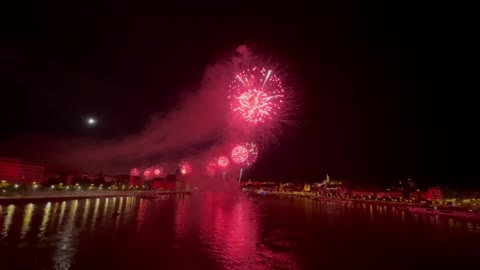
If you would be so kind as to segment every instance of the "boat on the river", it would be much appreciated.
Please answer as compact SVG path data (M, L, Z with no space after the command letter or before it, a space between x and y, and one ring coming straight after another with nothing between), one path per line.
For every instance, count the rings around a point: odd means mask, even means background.
M449 216L465 218L476 218L480 219L480 212L475 211L471 210L467 211L462 211L449 209L445 209L434 207L435 208L425 207L408 207L409 212L417 214L441 215L445 216Z

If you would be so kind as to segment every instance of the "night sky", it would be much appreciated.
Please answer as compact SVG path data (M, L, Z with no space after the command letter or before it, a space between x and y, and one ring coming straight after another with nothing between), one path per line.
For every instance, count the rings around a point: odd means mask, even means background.
M261 158L248 174L257 179L307 181L321 180L327 172L334 178L367 183L385 183L410 177L420 183L475 184L474 162L468 157L473 138L468 134L473 117L457 98L439 90L445 83L444 43L440 42L438 22L429 6L354 3L325 4L317 8L242 10L173 11L162 9L161 4L146 4L135 1L135 5L118 3L93 6L70 6L52 5L4 9L0 47L0 88L2 93L0 111L0 139L9 144L0 148L0 155L30 159L39 156L35 147L27 149L17 138L27 138L34 144L43 144L36 137L44 137L112 139L139 133L153 114L165 114L177 107L184 92L194 88L201 81L205 68L232 53L238 45L248 44L285 62L292 74L294 86L301 91L303 108L298 120L298 128ZM99 122L93 129L84 124L89 115L96 116Z

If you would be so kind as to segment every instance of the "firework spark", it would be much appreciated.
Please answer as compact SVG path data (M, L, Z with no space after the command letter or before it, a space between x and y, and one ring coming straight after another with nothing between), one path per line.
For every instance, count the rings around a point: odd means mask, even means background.
M130 170L130 175L133 176L138 176L140 172L137 168L134 168Z
M192 169L189 163L182 163L184 164L180 164L180 172L182 175L186 175L191 173L192 171Z
M164 171L163 168L164 167L159 167L155 168L153 172L154 172L155 177L160 177L162 176Z
M232 111L246 122L256 124L275 119L282 109L285 96L285 91L281 81L273 71L262 68L253 67L237 74L229 87L229 98Z
M218 166L214 163L209 163L207 166L207 170L208 174L213 175L215 174L217 167Z
M238 145L234 147L231 154L232 160L236 163L240 165L244 165L249 166L255 162L257 158L258 154L258 149L255 143L251 142L252 143L243 143Z
M226 168L227 167L229 163L229 159L227 157L223 156L222 156L218 158L218 165L223 168Z

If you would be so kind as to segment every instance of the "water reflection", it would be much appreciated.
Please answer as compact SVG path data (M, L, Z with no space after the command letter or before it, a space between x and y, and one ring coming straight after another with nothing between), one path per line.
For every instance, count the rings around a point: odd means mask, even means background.
M115 222L115 228L118 228L119 222L120 224L120 220L124 218L124 214L123 216L122 211L123 202L124 198L122 197L120 197L119 201L118 210L116 212L120 214L116 219Z
M8 232L12 222L13 215L15 211L15 205L11 204L7 207L7 213L6 217L4 221L2 233L3 238L5 238L8 236Z
M109 205L110 198L109 200L109 198L105 198L104 208L103 209L102 220L101 224L104 225L106 221L106 217Z
M227 194L219 193L210 193L205 196L203 208L202 222L200 236L204 241L207 254L213 254L216 260L221 263L223 267L227 268L251 265L254 262L257 251L257 245L258 219L256 210L251 202L240 196L229 198ZM221 208L217 206L223 204Z
M97 221L98 212L99 208L100 200L98 197L95 201L94 211L92 221L91 219L91 224L90 229L92 232L95 228L95 225Z
M192 196L178 201L175 220L175 226L177 242L175 248L187 248L183 244L193 237L198 239L203 252L218 263L222 269L296 269L294 259L289 253L280 251L272 252L270 245L283 245L286 241L280 236L272 238L269 244L260 240L260 226L261 210L259 205L255 204L240 194L229 194L210 192L200 197ZM303 216L308 223L313 221L313 201L299 201L302 205Z
M51 219L49 223L48 230L51 230L54 225L56 221L58 212L59 204L60 203L56 202L53 205L52 213L51 215Z
M44 235L47 227L50 215L51 203L49 202L45 205L44 210L43 216L42 218L42 222L40 227L39 232L37 236L40 238L41 237Z
M86 199L85 202L84 207L84 211L82 217L81 225L81 229L82 231L85 230L87 222L90 209L90 199Z
M66 203L64 200L61 204L61 207L59 220L57 226L57 230L59 230L61 225L62 225L63 220L66 207Z
M70 268L81 269L113 268L118 269L301 269L318 269L331 258L340 265L336 268L354 268L353 261L361 261L366 251L372 250L369 260L385 255L383 241L388 238L402 249L406 247L414 250L418 246L438 253L437 240L450 246L461 241L465 247L457 247L467 255L474 251L472 244L480 242L480 221L411 214L407 211L388 206L366 203L352 204L315 202L303 199L287 200L258 198L257 203L239 193L206 192L185 196L169 196L159 199L137 199L132 197L104 198L11 205L0 205L0 222L2 238L0 238L0 261L10 254L17 254L10 259L18 266L23 262L29 262L27 266L6 268L2 264L0 269L66 269ZM344 260L344 254L350 254L352 260ZM424 239L436 239L432 243ZM119 217L113 214L119 212Z
M370 220L373 224L374 220L373 207L373 205L370 205L369 210L370 218Z
M74 200L70 202L69 201L70 209L68 216L68 219L63 230L59 233L59 240L56 245L55 250L53 257L54 264L56 269L69 269L73 260L75 253L75 249L74 242L76 238L75 236L74 225L75 217L78 206L78 200Z
M25 206L24 215L21 231L21 238L23 239L26 235L30 229L30 225L34 206L32 203L30 203Z

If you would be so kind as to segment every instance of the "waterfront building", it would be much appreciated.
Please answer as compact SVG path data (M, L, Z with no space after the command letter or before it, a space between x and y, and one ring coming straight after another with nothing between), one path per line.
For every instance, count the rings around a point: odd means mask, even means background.
M438 187L430 187L424 195L424 199L430 201L439 202L443 202L444 198L444 196L441 188L437 186Z
M179 184L179 181L169 181L165 179L161 178L154 178L152 184L153 189L158 190L168 190L172 191L178 189L179 191L182 187L180 182Z
M353 196L360 197L366 197L364 198L370 197L374 197L376 196L375 192L371 191L357 190L348 190L348 193Z
M376 195L377 198L395 198L400 199L404 196L402 196L402 192L398 191L384 191L380 192L377 192Z
M25 184L23 185L31 184L34 182L39 182L43 181L44 177L44 167L40 164L28 162L23 161L19 159L8 158L0 157L0 179L9 183L18 184Z
M424 195L425 193L418 190L416 191L410 192L409 195L409 199L416 201L420 201L424 199L425 195Z
M129 182L129 186L140 186L144 184L143 180L141 176L132 176L134 175L130 176Z
M328 174L327 172L326 177L321 183L320 186L337 186L342 185L342 181L334 179L331 179L329 175Z
M56 179L61 177L62 176L58 173L46 172L44 172L43 181L48 181L50 179Z

